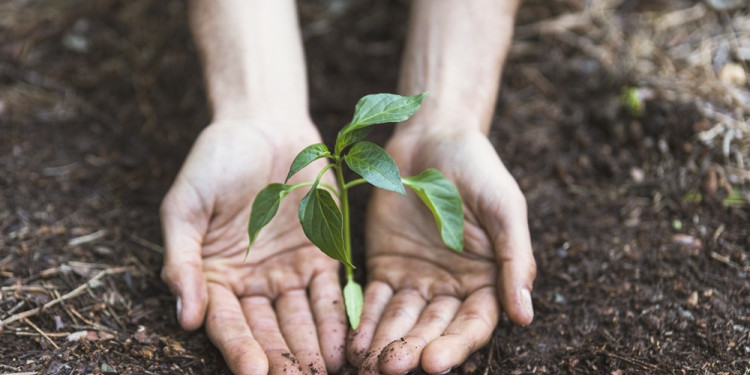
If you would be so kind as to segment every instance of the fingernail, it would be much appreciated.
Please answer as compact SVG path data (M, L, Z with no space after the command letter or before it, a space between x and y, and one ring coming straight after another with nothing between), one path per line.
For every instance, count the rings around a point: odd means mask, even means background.
M533 318L534 314L533 308L532 301L529 290L525 289L521 289L521 302L526 313L530 318Z
M176 313L178 322L180 321L182 305L181 298L178 296L176 300Z
M444 375L450 373L452 370L452 368L450 368L445 371L439 374L440 375Z

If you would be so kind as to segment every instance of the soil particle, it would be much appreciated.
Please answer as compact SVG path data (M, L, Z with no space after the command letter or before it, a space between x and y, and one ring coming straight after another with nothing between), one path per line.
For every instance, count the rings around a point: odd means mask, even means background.
M402 350L407 346L406 340L402 337L396 340L395 340L390 343L379 353L378 358L379 363L387 363L394 359L399 361L399 362L408 360L404 356L411 356L411 352ZM398 345L398 353L396 350Z
M286 358L294 364L296 365L299 364L299 363L295 356L292 354L288 352L284 352L286 353L282 353L281 355Z

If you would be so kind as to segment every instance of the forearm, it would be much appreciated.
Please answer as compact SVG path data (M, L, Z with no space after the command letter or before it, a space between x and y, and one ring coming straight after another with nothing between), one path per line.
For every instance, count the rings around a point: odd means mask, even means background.
M486 134L489 130L497 96L502 68L511 42L514 19L519 0L418 0L413 3L408 37L400 75L399 92L408 96L428 90L429 94L418 113L397 131L407 133L422 132L426 130L457 130L453 129L435 129L435 127L460 127L480 130Z
M304 58L294 0L190 0L190 25L203 65L208 97L215 121L227 118L241 118L249 116L265 116L272 118L295 116L307 116L307 88Z

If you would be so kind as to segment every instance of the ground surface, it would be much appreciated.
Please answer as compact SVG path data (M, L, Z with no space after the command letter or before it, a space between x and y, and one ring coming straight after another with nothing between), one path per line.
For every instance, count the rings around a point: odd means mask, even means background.
M747 199L750 183L750 130L745 119L750 113L750 96L746 74L750 47L750 11L747 6L719 11L708 5L733 1L639 1L529 0L524 3L504 79L492 141L527 195L539 275L534 289L535 322L524 329L502 320L490 344L454 372L469 374L584 373L612 374L693 373L747 374L750 369L750 223ZM199 70L186 27L184 3L177 1L129 0L10 1L0 2L0 317L6 324L0 336L0 373L61 374L108 373L131 374L223 374L229 371L204 334L183 332L176 324L173 298L158 277L162 254L157 208L194 138L207 121ZM372 92L393 91L406 19L406 3L398 1L301 1L300 8L308 54L313 114L329 143L359 97ZM644 112L619 100L629 87ZM367 196L359 195L355 205L361 210ZM60 300L39 314L34 308Z

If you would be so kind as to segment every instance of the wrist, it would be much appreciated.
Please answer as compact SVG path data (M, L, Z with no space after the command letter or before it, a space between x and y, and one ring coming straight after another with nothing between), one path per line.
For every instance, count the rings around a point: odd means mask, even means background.
M444 118L431 121L417 119L413 122L398 125L393 135L388 141L385 148L405 175L411 175L419 173L427 166L435 166L432 164L438 163L438 159L451 156L454 151L454 147L470 139L482 138L486 139L486 134L481 131L475 120L470 120L465 117L459 117L460 119L448 121ZM425 155L430 155L429 160L425 160Z
M223 123L252 128L259 130L266 130L271 132L284 133L291 131L301 131L304 133L311 130L317 132L317 130L309 114L306 110L302 109L283 111L272 106L261 108L243 103L238 103L222 102L221 106L214 107L213 112L212 123L217 124Z
M424 138L447 138L454 137L463 133L477 132L487 135L490 123L484 124L480 115L473 111L453 105L440 105L438 100L432 101L426 99L417 113L408 120L396 126L393 135L393 139L411 139L416 140Z
M260 94L250 95L240 93L232 95L213 95L209 97L209 103L213 121L229 121L241 119L250 119L269 120L273 121L284 120L287 122L297 122L301 119L311 123L306 101L285 101L282 99L273 99L278 96Z

